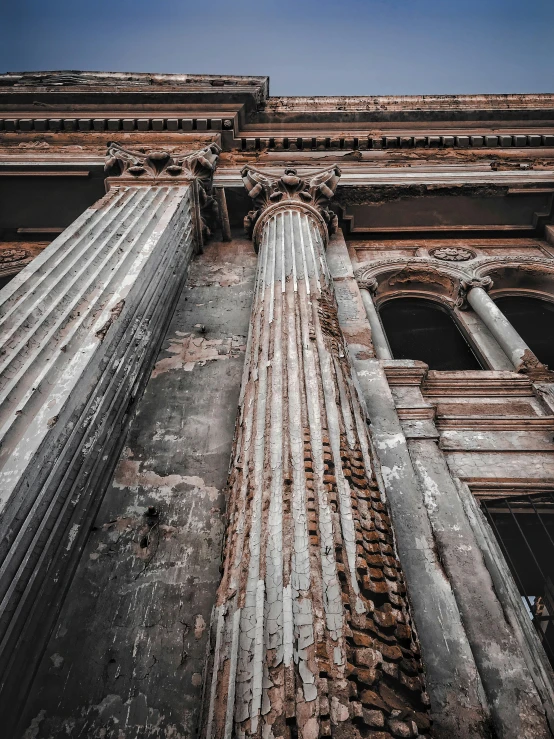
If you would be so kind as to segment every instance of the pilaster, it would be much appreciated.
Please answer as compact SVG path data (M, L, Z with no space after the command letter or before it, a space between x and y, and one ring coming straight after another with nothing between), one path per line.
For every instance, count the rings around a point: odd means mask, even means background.
M107 168L126 176L110 178L108 195L92 206L13 279L0 295L0 318L3 352L0 363L0 512L0 669L3 676L0 705L13 719L18 700L24 698L26 686L63 599L64 593L121 447L127 421L142 390L185 277L190 260L201 240L198 206L201 191L209 199L210 179L219 150L213 145L202 151L185 156L180 171L167 175L169 156L145 157L149 161L164 163L163 169L139 172L138 158L116 146L110 148Z

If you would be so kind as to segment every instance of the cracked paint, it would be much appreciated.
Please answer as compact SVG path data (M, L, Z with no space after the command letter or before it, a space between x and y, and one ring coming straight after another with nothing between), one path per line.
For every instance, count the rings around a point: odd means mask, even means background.
M232 336L226 339L208 339L193 333L176 336L172 339L166 351L174 356L162 358L154 366L151 377L155 378L167 372L178 370L191 371L197 366L202 367L208 362L228 359L239 356L245 351L246 347L243 336Z

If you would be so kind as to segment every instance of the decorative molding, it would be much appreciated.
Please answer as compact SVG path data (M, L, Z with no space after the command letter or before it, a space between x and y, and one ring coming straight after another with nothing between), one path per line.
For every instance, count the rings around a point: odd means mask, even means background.
M476 415L472 417L464 415L445 415L437 417L435 423L438 429L442 430L507 431L533 431L537 430L554 431L554 416L519 416L507 417L503 415L480 417Z
M313 174L308 178L297 176L297 169L287 167L283 175L274 177L249 166L244 167L241 174L245 186L256 207L245 216L244 225L246 233L257 243L257 237L265 217L284 206L310 212L318 219L324 241L338 229L338 216L326 207L334 194L341 175L342 174L337 164Z
M440 247L432 250L430 253L433 258L443 261L451 261L455 262L466 261L476 258L476 253L468 249L457 247Z
M462 310L467 309L467 296L470 290L476 288L480 288L488 292L492 287L494 283L490 276L485 276L481 277L473 277L469 279L465 279L461 280L459 288L459 294L455 305Z
M459 280L470 279L473 275L473 269L466 269L458 263L438 264L428 257L388 257L390 258L378 259L365 266L358 268L355 273L355 279L364 281L376 277L379 282L379 277L392 273L395 268L400 269L412 268L421 269L427 268L436 273L440 273Z
M424 397L449 400L454 396L458 398L468 397L472 398L479 397L491 398L496 397L534 397L533 387L529 378L523 375L508 371L487 371L481 370L463 373L453 371L445 372L429 371L422 389Z
M507 267L512 266L517 269L522 265L529 265L536 266L541 270L554 271L554 259L548 257L530 256L521 256L511 255L509 256L495 256L482 258L474 267L474 271L476 276L480 277L484 271L488 272L498 267Z

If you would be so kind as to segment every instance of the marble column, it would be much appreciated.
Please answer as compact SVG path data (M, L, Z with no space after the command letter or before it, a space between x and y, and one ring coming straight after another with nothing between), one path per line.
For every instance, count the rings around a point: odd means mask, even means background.
M109 191L105 197L88 209L0 292L0 595L0 705L8 707L21 696L52 626L123 441L126 422L148 376L193 254L202 244L200 203L210 203L211 178L219 150L214 144L198 152L177 155L164 152L134 153L113 145L107 159Z
M228 521L222 578L215 615L213 663L208 670L205 736L229 739L234 736L315 738L321 736L353 737L368 736L414 737L428 732L429 724L419 648L412 625L401 566L396 554L390 519L375 478L367 431L353 383L324 252L337 218L326 208L341 175L336 166L303 179L292 169L275 179L247 166L241 174L256 207L245 220L259 254L257 280L228 489Z
M369 280L361 281L358 284L366 313L371 330L372 337L372 341L376 356L381 360L389 360L393 359L392 353L378 312L372 298L377 288L377 282L374 278Z
M481 319L506 354L516 371L523 371L544 367L523 339L490 297L487 292L493 284L490 277L484 278L465 281L462 285L463 297Z

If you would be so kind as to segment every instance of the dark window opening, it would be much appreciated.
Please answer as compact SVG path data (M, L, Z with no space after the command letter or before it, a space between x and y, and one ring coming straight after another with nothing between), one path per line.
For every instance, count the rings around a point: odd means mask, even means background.
M10 274L12 275L8 275L0 276L0 289L1 289L11 281L15 276L15 274Z
M414 298L400 298L385 303L380 309L380 315L389 343L394 358L424 361L431 370L478 370L482 368L470 347L447 311L437 304L424 299Z
M554 304L537 298L522 296L511 296L494 299L497 305L541 362L554 369Z
M482 507L502 550L514 578L527 611L535 627L550 662L554 668L554 495L541 493L517 497L488 500L482 502Z

